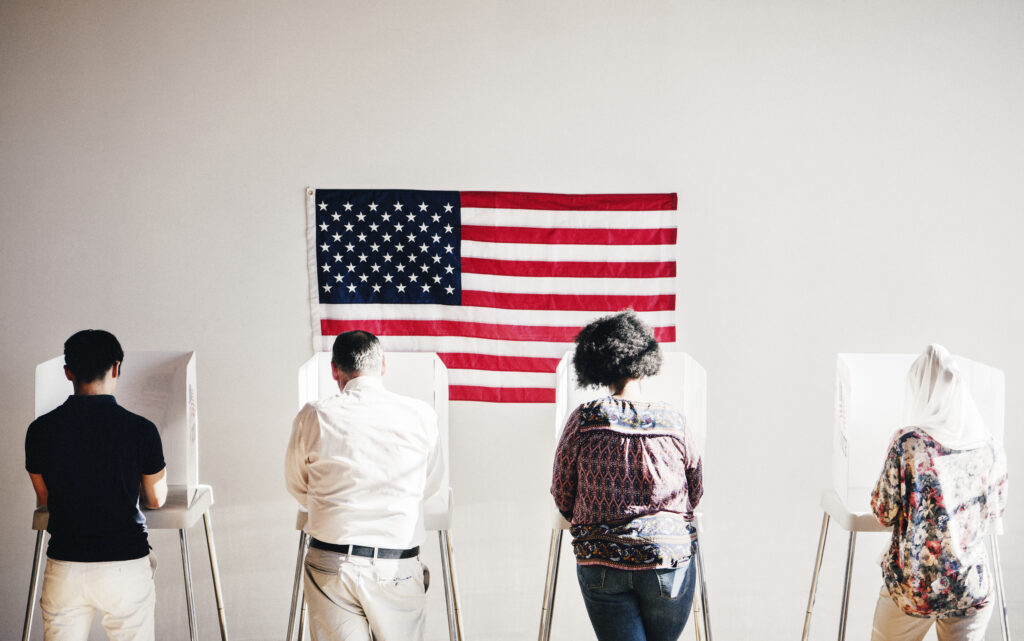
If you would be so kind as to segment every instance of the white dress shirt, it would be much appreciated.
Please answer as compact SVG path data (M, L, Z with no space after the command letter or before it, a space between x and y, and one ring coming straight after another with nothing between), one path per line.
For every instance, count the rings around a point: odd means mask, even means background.
M308 510L309 516L305 531L316 539L330 543L404 549L419 545L423 539L423 501L439 491L443 476L443 463L436 414L426 403L387 391L380 377L364 375L350 380L340 394L308 404L296 416L286 458L286 479L288 490Z

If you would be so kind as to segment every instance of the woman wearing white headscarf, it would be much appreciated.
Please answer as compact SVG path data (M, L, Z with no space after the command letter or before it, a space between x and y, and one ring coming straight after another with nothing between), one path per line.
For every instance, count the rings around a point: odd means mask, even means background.
M881 523L893 527L892 542L882 564L884 585L875 610L872 640L920 641L935 622L939 641L974 641L983 639L992 611L989 600L991 590L990 567L984 541L989 522L1003 515L1006 497L1005 457L986 427L952 355L940 345L929 345L907 373L904 411L905 427L894 435L884 467L872 495L871 508Z

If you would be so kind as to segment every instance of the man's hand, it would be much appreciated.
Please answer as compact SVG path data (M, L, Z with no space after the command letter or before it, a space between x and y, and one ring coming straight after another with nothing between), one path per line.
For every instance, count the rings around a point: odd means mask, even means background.
M168 490L166 479L166 467L153 475L142 475L142 480L140 488L140 498L143 505L150 509L156 509L162 507L166 501Z

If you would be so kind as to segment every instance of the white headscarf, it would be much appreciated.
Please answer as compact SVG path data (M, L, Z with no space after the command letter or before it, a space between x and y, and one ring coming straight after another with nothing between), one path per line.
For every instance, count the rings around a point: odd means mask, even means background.
M919 428L948 449L971 449L982 446L990 440L990 434L973 400L967 384L949 351L940 345L933 344L928 346L924 352L912 365L907 375L904 405L904 421L907 426Z

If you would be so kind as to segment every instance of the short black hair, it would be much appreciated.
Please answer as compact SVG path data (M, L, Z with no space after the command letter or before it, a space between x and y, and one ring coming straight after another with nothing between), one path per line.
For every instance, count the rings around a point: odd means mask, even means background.
M338 370L347 374L359 372L373 373L378 372L382 364L383 352L379 339L371 333L360 330L354 330L340 333L334 341L332 352L332 362Z
M102 379L106 373L115 363L123 361L124 355L123 349L115 336L110 332L103 330L88 329L77 332L67 339L64 344L65 365L74 377L77 383L88 383Z
M575 339L576 347L573 359L573 364L579 384L583 387L613 386L627 379L639 379L654 375L659 371L663 360L660 348L652 330L632 309L600 318L583 327Z

